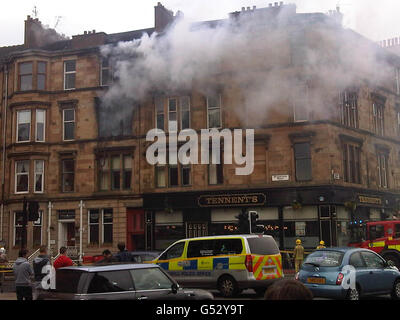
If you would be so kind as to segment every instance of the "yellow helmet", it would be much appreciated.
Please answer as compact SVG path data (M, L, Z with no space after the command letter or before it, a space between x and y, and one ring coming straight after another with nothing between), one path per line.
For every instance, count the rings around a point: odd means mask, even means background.
M325 244L326 243L322 240L319 242L321 243L319 244L324 246Z
M301 244L301 240L299 239L297 239L296 242L296 244Z

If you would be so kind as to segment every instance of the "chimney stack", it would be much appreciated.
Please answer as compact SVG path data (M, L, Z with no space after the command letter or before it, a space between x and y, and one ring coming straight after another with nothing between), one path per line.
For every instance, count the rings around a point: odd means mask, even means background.
M156 7L155 5L155 30L156 32L160 32L164 31L166 27L172 23L174 19L174 15L173 12L167 9L159 2L158 3Z

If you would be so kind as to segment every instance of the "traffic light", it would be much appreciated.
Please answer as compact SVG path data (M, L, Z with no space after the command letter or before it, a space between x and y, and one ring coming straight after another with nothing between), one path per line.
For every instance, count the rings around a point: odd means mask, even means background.
M36 201L30 201L28 204L28 221L37 221L39 218L39 203Z
M240 214L234 217L238 219L238 229L240 234L248 234L249 232L249 217L248 212L247 212L244 210L242 210Z
M257 225L257 224L259 217L258 213L255 211L250 211L249 213L250 217L251 233L263 233L264 231L264 225Z

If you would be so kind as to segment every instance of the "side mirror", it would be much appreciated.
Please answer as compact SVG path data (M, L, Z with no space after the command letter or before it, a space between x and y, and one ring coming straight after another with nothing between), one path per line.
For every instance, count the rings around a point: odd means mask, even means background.
M177 294L179 288L178 284L174 283L171 285L171 291L173 294Z

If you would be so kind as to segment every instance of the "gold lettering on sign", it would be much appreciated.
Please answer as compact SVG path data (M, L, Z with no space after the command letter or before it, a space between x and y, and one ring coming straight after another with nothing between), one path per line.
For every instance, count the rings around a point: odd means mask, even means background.
M376 204L381 205L382 203L382 202L381 198L372 197L364 196L359 196L359 202L361 203Z
M263 205L265 202L265 194L249 194L247 195L232 195L210 196L199 196L198 201L200 206L216 206L221 205L219 206L228 205L246 205L250 204L255 205Z

